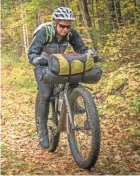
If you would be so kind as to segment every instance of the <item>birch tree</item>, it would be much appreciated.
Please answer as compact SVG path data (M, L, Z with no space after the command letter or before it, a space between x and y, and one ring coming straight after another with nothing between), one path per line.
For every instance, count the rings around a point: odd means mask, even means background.
M23 4L24 0L19 0L20 5L21 9L21 14L22 24L23 38L24 47L26 55L27 57L27 55L29 44L28 31L27 26L25 21L26 17L26 13L23 8Z

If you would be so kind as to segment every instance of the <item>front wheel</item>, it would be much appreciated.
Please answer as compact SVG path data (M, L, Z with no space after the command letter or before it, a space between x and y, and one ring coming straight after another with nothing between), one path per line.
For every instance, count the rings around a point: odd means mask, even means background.
M71 124L68 117L68 139L71 151L74 158L76 162L79 167L85 169L89 169L94 166L98 158L99 153L100 149L100 125L97 111L96 106L92 97L90 93L83 87L78 87L72 90L69 98L72 112L74 125L74 129L72 129ZM77 104L81 106L81 107L85 109L82 114L79 111L78 113Z
M56 129L57 129L58 121L57 116L55 112L55 101L53 100L51 100L49 106L48 122L47 126L48 126L49 143L49 148L47 149L49 153L50 152L54 152L56 149L58 145L59 141L60 133L58 133ZM38 109L40 98L40 94L39 91L36 97L35 115L35 121L36 125L37 133L39 133L39 116Z

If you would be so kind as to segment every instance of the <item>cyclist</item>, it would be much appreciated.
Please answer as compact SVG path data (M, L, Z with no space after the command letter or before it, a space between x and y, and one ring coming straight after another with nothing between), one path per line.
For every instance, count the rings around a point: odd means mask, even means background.
M64 53L67 47L68 43L71 45L76 53L84 54L89 52L94 55L95 54L93 51L89 50L87 46L84 43L79 34L76 30L71 27L72 23L75 19L74 15L70 8L64 7L59 7L53 12L52 17L52 24L46 27L42 25L42 26L36 34L29 48L28 54L29 62L35 66L35 76L39 90L40 94L39 113L39 128L40 142L40 146L43 148L48 148L49 146L48 132L47 127L47 123L49 107L49 100L52 94L52 86L50 85L44 84L44 83L40 81L40 78L43 67L47 65L47 57L51 54L60 53ZM82 112L81 106L77 104L77 108ZM98 56L96 59L98 60Z

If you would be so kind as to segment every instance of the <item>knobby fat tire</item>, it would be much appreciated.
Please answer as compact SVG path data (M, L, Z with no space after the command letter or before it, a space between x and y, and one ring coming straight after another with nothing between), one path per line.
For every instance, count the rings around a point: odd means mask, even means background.
M87 113L91 128L92 128L91 133L92 131L92 139L91 150L89 155L87 159L86 160L82 160L80 155L77 150L77 143L75 139L74 134L70 128L69 130L68 139L71 151L74 158L76 162L79 167L85 169L89 169L94 166L98 158L100 149L100 123L99 121L97 109L93 98L89 92L83 87L77 87L79 88L75 88L70 95L70 102L72 106L76 100L78 96L81 96L85 102L86 110L87 108ZM69 128L71 127L69 122L68 120L68 124Z

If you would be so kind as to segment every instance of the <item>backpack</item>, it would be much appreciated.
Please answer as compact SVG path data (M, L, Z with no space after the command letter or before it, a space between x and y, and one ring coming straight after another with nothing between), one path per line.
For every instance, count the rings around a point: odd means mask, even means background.
M46 38L46 42L48 46L51 42L52 44L53 38L55 35L55 29L52 23L53 22L46 22L48 23L43 23L38 26L34 31L33 34L33 39L35 37L42 27L45 27L46 29L46 35L47 33ZM69 41L72 35L72 34L70 31L67 36L67 41Z

